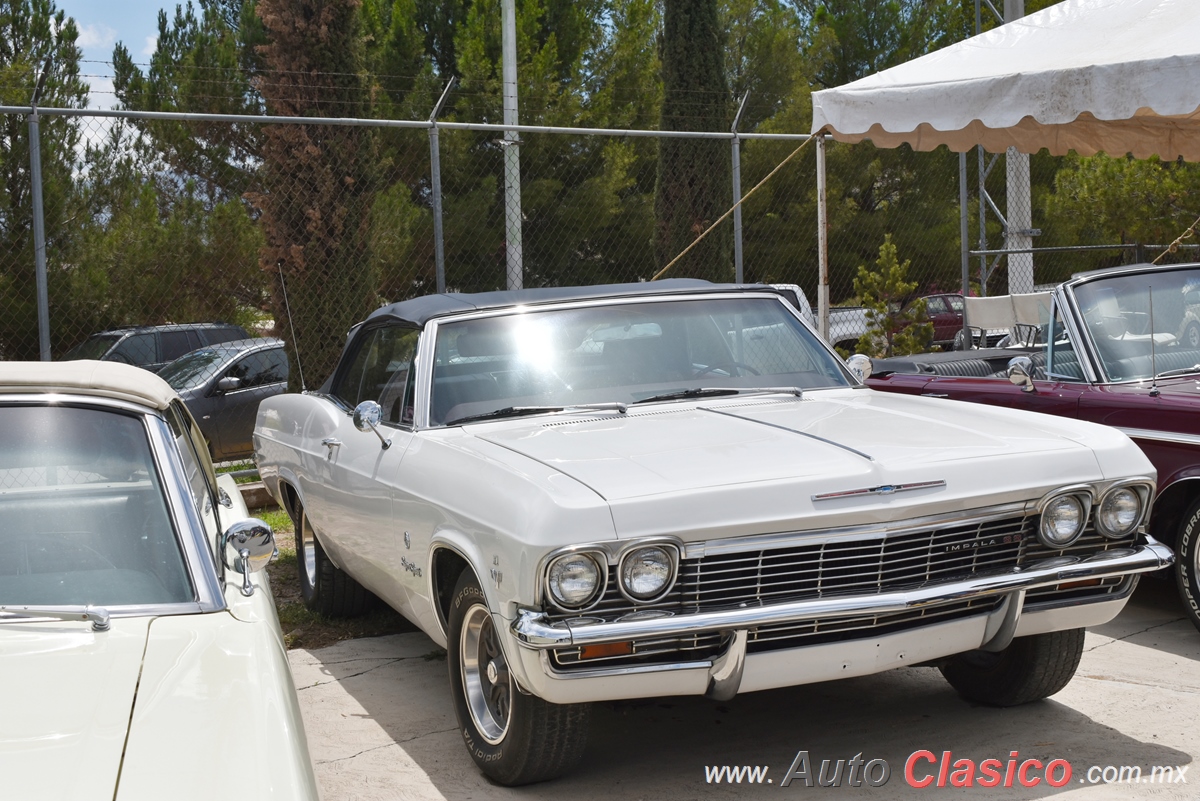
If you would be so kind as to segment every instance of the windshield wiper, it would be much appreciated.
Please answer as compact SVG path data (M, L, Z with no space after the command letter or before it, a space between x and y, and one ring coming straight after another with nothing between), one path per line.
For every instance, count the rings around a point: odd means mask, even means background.
M789 394L798 397L802 397L802 390L797 387L770 387L748 388L700 388L683 390L656 395L635 401L634 405L655 402L696 398L746 394Z
M92 622L92 630L97 631L107 631L110 627L110 614L106 608L90 606L67 605L53 608L44 608L25 606L0 606L0 616L6 615L21 618L40 618L71 621L75 620Z
M1169 377L1185 375L1193 373L1200 372L1200 364L1196 364L1189 367L1174 369L1158 373L1154 377L1155 379Z
M613 411L624 414L627 408L627 404L616 402L602 402L587 404L576 404L553 406L511 406L484 413L459 417L444 423L445 426L452 426L470 422L523 416L537 414L578 411Z

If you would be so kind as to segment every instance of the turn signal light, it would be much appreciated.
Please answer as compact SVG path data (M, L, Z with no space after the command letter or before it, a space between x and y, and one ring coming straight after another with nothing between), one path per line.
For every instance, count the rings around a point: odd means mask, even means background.
M632 642L618 642L616 643L609 643L581 646L580 655L581 660L605 657L623 656L632 654L633 650L633 646Z

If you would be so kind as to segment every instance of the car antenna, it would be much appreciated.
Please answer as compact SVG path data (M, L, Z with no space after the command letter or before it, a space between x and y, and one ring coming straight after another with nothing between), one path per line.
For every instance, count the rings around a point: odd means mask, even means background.
M303 373L299 351L294 328L294 324L290 310L290 304L288 298L282 265L280 261L278 265L279 269L282 293L285 304L285 309L291 331L294 352L301 383L302 394L307 392Z
M1150 397L1159 397L1160 391L1157 385L1156 351L1155 344L1155 331L1153 305L1153 291L1152 286L1148 286L1149 308L1149 317L1150 339L1152 370L1152 385L1149 393Z

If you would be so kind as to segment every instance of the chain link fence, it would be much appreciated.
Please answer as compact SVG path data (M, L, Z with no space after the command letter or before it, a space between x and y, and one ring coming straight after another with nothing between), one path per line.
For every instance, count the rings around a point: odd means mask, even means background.
M192 349L277 335L300 349L335 353L350 326L381 304L429 293L650 280L663 266L655 248L658 139L667 133L520 127L518 144L504 143L502 126L409 121L317 120L54 110L7 107L3 112L0 271L0 359L37 359L47 346L51 357L102 356L158 369ZM856 339L854 281L860 268L873 266L889 234L920 295L963 292L959 202L960 156L944 150L924 153L828 142L827 147L828 243L831 342ZM1140 243L1089 224L1079 208L1053 201L1078 165L1068 157L969 154L965 158L970 294L1025 292L1051 285L1080 270L1155 258L1166 240ZM815 147L792 160L744 202L739 218L723 221L715 275L724 280L797 284L815 306L819 279ZM711 133L729 155L744 196L807 138L796 135ZM30 132L39 138L48 342L41 341ZM250 388L287 380L286 366L260 370L235 366L245 342L208 366ZM309 387L324 381L333 365L329 360L303 363ZM520 176L513 175L507 149L519 147ZM697 274L685 261L669 275ZM519 205L506 189L519 177ZM713 221L695 220L696 235ZM1192 258L1186 248L1168 258Z

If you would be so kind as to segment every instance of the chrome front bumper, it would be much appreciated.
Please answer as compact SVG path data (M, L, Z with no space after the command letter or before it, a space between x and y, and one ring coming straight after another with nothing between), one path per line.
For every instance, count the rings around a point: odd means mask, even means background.
M883 594L845 596L687 614L598 622L551 621L542 611L521 609L511 625L511 631L521 648L537 651L604 643L717 632L731 633L730 648L711 666L709 696L726 699L737 692L746 651L746 631L761 626L866 615L895 613L958 600L1007 596L990 617L981 647L999 651L1008 645L1018 628L1026 591L1069 582L1122 577L1160 570L1174 562L1172 550L1147 536L1147 543L1132 548L1104 551L1087 558L1063 557L1048 559L1003 572L974 576L968 579Z

